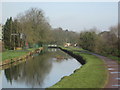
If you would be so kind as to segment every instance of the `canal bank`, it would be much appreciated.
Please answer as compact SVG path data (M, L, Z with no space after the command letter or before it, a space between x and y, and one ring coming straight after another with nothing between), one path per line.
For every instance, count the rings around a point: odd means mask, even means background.
M40 76L42 75L42 72L45 72L46 74L46 70L48 70L48 74L51 70L49 70L52 66L52 64L49 64L52 63L53 61L57 62L61 62L60 63L64 60L60 60L63 59L65 60L66 63L64 65L66 66L60 65L59 69L61 70L60 72L57 68L56 71L52 71L57 73L50 75L53 78L57 77L61 72L64 73L65 73L70 70L66 70L65 72L62 72L66 69L68 69L74 66L76 66L75 62L78 61L83 65L80 69L80 67L73 70L71 74L66 75L63 77L62 75L62 80L60 77L59 80L55 83L50 85L54 85L53 86L49 88L100 88L104 87L105 84L107 80L107 76L106 72L107 72L105 68L104 62L100 61L102 60L98 58L97 57L86 53L78 52L73 49L67 48L62 48L61 46L61 50L69 54L70 55L75 58L75 59L68 62L66 62L68 59L65 56L66 56L66 54L65 53L61 54L64 55L63 57L59 52L57 56L55 56L51 62L49 62L49 59L45 60L46 57L50 55L47 54L44 56L45 58L42 58L42 56L36 57L34 57L38 59L36 60L33 59L35 58L30 58L33 60L29 60L21 65L19 64L14 67L14 66L5 70L6 77L13 79L19 77L23 80L21 81L26 83L26 79L35 82L39 85L39 83L41 83L42 77L46 75ZM50 49L52 50L47 52L51 52L50 53L57 50ZM23 76L19 75L21 73L21 67L22 69ZM29 78L29 74L30 74L32 73L31 78ZM19 82L19 78L17 78L17 80L15 81ZM48 88L47 86L43 86L43 88ZM57 53L56 52L52 55L50 56L53 56ZM45 78L46 80L44 81L49 82L51 81L45 81L49 79ZM38 72L40 71L42 71L40 75ZM35 75L33 74L37 75L37 78L33 76ZM50 66L49 69L47 69L48 67L46 66ZM44 68L42 67L46 68L44 69L45 70L40 70ZM26 72L26 78L25 77L24 73L25 74ZM70 64L70 66L66 65L69 64ZM31 85L34 85L32 82ZM15 73L19 73L19 74L15 74ZM7 85L3 86L6 87ZM26 84L25 86L22 87L26 87ZM56 65L54 66L59 66L57 65ZM50 80L53 81L53 79ZM14 87L12 86L11 86L9 87ZM74 63L72 62L75 61ZM11 75L13 76L8 76ZM24 79L21 78L23 78L24 76ZM14 85L17 83L13 84ZM15 80L11 80L13 81ZM42 65L39 65L40 64ZM32 72L31 71L32 69ZM41 76L41 79L40 77ZM7 83L7 80L6 81Z
M62 79L61 80L61 81L49 88L104 88L105 84L106 85L108 77L107 70L105 65L103 61L97 57L93 55L85 53L74 51L76 50L72 49L60 47L60 49L69 54L75 58L84 65L79 69L76 70L75 73L69 76L65 77Z
M35 54L35 53L40 53L42 49L43 50L43 47L37 48L37 49L32 49L27 51L11 51L5 54L5 55L9 55L10 54L11 55L12 52L14 55L9 57L9 56L8 57L7 56L4 56L7 59L3 60L0 62L0 67L2 69L2 67L4 67L5 65L8 65L19 61L24 61L27 60L28 58L33 57L33 54ZM5 59L2 57L2 59ZM12 59L11 57L13 57ZM19 54L21 54L19 55ZM14 53L13 52L14 52ZM16 55L15 55L16 54ZM2 55L3 56L3 55Z
M74 73L74 71L82 66L77 60L73 58L69 55L62 51L58 49L47 49L44 53L36 54L35 53L35 57L31 58L28 58L30 59L26 61L18 64L14 66L15 65L13 65L6 69L2 70L2 75L3 81L2 79L3 87L4 88L47 88L55 84L61 80L64 76L68 76Z
M68 50L64 49L60 47L60 49L68 54L74 58L83 65L87 62L83 59L83 57L82 56L75 54L72 52Z

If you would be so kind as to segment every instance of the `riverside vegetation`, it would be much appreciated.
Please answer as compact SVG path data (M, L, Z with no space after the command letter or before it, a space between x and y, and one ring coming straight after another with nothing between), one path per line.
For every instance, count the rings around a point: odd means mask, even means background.
M116 59L116 58L120 57L120 44L119 40L120 42L118 35L119 37L118 29L120 25L112 26L110 27L108 31L101 31L96 28L86 29L80 32L81 33L74 32L70 30L67 29L65 30L60 27L56 28L52 28L52 27L49 23L42 10L37 8L30 8L30 9L26 11L23 13L19 14L13 19L12 17L8 18L5 24L4 26L3 24L3 40L4 44L3 45L5 49L12 50L16 47L20 47L25 48L27 43L27 47L34 47L36 43L39 46L41 46L45 44L52 44L63 45L67 42L68 42L72 44L78 43L76 44L86 50L94 52L102 55L111 57Z
M97 57L96 56L85 53L83 53L75 51L76 49L69 48L62 48L69 51L70 51L75 54L78 55L82 56L83 58L86 62L86 64L84 65L79 69L74 72L75 73L69 76L64 77L61 81L51 87L52 88L103 88L105 85L107 81L108 76L107 75L107 71L106 66L105 66L103 61ZM77 49L77 50L81 50L79 49ZM83 52L83 49L82 50Z

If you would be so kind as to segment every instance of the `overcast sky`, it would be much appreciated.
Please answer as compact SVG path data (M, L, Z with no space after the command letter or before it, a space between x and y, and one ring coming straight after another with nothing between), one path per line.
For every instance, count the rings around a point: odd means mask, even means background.
M100 30L108 30L110 26L115 25L117 25L118 19L118 3L116 2L55 2L44 2L46 3L40 2L31 2L33 3L27 2L23 2L25 3L19 2L6 2L2 3L2 24L5 23L6 19L12 16L13 18L17 16L17 14L18 14L27 10L32 7L34 7L42 9L44 12L46 17L49 18L49 22L53 28L59 27L63 27L61 28L75 31L79 32L84 29L86 28L87 29L94 27L96 27Z

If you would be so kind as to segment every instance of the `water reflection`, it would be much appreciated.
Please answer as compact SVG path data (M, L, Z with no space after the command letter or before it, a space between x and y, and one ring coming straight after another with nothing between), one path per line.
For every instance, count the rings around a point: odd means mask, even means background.
M47 54L47 57L46 54L43 54L39 56L34 58L31 60L29 60L24 63L20 64L16 66L14 66L10 68L5 70L5 75L7 79L7 81L9 81L12 85L12 81L15 80L17 82L21 82L19 83L25 82L28 86L29 84L33 86L31 87L34 87L38 85L42 86L41 85L47 73L49 73L49 72L51 68L52 64L51 60L49 60L49 55L51 54Z
M12 66L11 64L11 67L7 69L4 70L3 79L3 88L22 88L20 87L27 88L45 88L54 85L56 83L64 76L70 75L74 70L80 67L80 63L75 60L73 60L73 58L59 50L55 50L49 51L52 49L49 49L47 53L41 54L40 55L36 54L36 57L32 58L24 63L18 64L20 65Z

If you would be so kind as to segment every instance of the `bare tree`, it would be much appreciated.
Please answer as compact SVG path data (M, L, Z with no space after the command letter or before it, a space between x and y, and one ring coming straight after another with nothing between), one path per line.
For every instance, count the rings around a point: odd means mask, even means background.
M50 41L50 33L51 27L47 20L46 19L42 10L40 9L34 8L32 8L28 10L24 13L22 14L17 15L19 16L17 17L21 25L21 33L25 33L26 35L27 41L30 43L40 43L38 42L42 43L45 43L49 41Z

